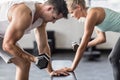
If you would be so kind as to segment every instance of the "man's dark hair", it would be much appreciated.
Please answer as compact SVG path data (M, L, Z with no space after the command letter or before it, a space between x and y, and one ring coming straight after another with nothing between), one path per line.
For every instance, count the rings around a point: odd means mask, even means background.
M47 4L55 6L54 7L54 9L57 13L58 14L62 13L64 18L68 18L68 11L66 2L63 0L48 0L44 3Z

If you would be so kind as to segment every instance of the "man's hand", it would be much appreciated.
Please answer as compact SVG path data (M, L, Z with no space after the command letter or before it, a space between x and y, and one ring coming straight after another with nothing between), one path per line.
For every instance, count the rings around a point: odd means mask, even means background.
M63 70L64 69L59 69L61 70L56 70L51 72L50 75L53 76L68 76L70 74L68 72Z

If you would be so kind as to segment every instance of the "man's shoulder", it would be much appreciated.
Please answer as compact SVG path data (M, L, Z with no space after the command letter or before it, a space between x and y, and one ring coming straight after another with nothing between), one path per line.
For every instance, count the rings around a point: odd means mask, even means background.
M9 9L9 13L11 10L11 13L18 13L19 15L19 13L23 14L27 13L31 13L31 11L24 3L20 3L22 4L18 4L13 6Z

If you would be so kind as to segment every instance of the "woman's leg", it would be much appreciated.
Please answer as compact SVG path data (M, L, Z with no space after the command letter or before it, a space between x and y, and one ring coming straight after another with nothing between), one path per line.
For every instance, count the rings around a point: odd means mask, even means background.
M30 62L18 57L14 57L16 58L12 58L11 61L13 63L16 65L16 80L29 80L29 72L31 63Z
M120 58L120 38L119 38L116 44L112 50L109 56L109 59L113 69L114 80L120 80L120 60L119 62Z

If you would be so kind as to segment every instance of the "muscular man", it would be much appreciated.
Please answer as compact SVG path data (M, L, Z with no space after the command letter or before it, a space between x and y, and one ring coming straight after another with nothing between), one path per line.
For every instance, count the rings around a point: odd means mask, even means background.
M26 52L22 49L19 47L17 42L21 39L24 34L29 32L30 30L35 29L36 42L37 42L39 53L48 53L46 54L50 55L50 49L48 45L46 30L46 24L49 22L53 22L53 23L57 20L61 18L67 18L68 11L64 0L48 0L43 3L38 2L34 1L18 1L14 0L12 1L8 1L4 3L1 5L0 10L0 55L5 62L7 63L11 63L15 64L16 68L16 80L28 80L29 76L29 73L31 62L35 62L39 59L38 58ZM54 71L51 66L51 65L50 61L47 69L50 74L53 75L59 76L60 74L65 75L69 75L65 72L61 71Z

